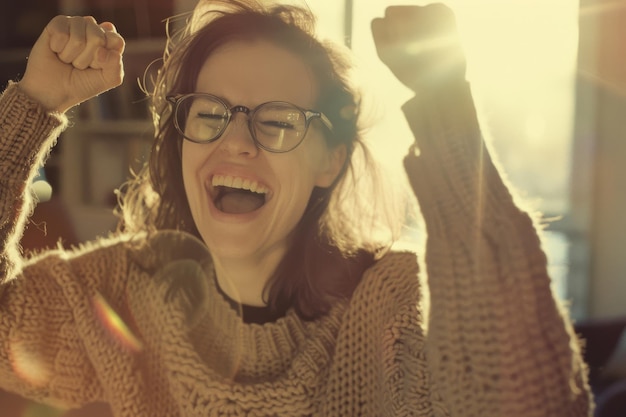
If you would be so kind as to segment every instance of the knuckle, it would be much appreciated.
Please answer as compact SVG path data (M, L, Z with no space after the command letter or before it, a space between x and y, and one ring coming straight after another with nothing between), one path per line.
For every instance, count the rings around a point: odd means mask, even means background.
M86 42L86 46L93 47L104 47L108 44L104 36L100 36L96 35L94 36L88 36Z
M57 15L50 20L49 25L52 26L56 26L64 24L67 20L68 18L68 16L61 15Z
M113 32L106 32L105 35L105 41L106 45L108 48L119 49L123 50L125 47L125 42L123 38L118 34Z
M74 50L82 50L84 49L86 45L86 41L84 38L78 37L70 37L67 43L67 48Z
M46 29L50 35L55 36L63 35L67 36L69 29L69 17L60 15L55 17L50 21L46 27Z

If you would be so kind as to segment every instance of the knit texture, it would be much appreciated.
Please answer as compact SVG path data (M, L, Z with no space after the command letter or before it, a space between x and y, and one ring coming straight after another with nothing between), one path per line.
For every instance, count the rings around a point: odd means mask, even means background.
M405 166L426 223L428 235L425 263L430 293L429 322L424 322L416 254L390 252L367 271L351 299L336 303L328 314L314 321L303 321L290 309L284 318L262 325L245 323L218 291L210 264L182 252L155 268L133 243L142 237L113 236L71 251L53 250L24 261L16 245L29 209L26 188L32 175L67 122L63 116L48 114L11 84L0 99L1 210L0 215L1 268L0 311L0 386L28 397L69 408L95 401L108 401L116 417L273 416L590 416L592 408L585 368L571 324L553 296L538 235L531 218L517 207L483 146L468 85L454 85L437 96L416 97L403 108L421 151L406 157ZM193 237L172 234L176 247ZM147 247L163 245L163 236L149 239ZM191 318L188 307L199 299L197 305Z

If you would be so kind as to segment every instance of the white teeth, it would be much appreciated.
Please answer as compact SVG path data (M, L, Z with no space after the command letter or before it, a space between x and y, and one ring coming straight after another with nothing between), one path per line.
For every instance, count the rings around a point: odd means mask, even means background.
M244 179L240 177L236 177L225 175L215 175L212 179L212 184L215 188L215 186L226 186L226 187L242 189L262 194L266 194L269 190L264 186L260 184L256 181L248 179Z

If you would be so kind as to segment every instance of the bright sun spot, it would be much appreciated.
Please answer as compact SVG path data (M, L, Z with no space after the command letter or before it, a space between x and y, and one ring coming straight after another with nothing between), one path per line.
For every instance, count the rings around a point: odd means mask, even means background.
M570 148L573 127L574 95L578 30L578 2L574 0L450 0L443 2L453 9L468 62L467 78L471 83L483 130L514 185L523 192L541 201L540 210L551 213L562 213L567 210ZM400 160L414 140L399 107L413 95L410 91L398 82L377 57L370 30L370 21L376 17L382 17L387 6L398 4L424 5L429 2L383 0L377 1L353 0L353 10L351 46L357 59L357 69L364 92L362 109L367 139L376 156L393 172L401 169ZM320 32L337 41L343 41L344 2L321 0L308 4L319 17Z

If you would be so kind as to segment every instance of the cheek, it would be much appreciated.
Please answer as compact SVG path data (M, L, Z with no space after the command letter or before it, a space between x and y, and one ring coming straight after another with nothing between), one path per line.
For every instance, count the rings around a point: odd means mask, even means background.
M301 161L299 165L299 169L305 172L307 177L312 181L313 185L315 185L321 176L327 171L329 163L329 152L325 141L318 133L310 137L305 147L303 147L301 155Z
M282 179L282 190L281 192L284 203L289 209L289 217L301 217L304 212L321 171L321 167L323 163L319 150L315 147L308 146L308 147L297 148L298 151L289 161L276 168L276 172ZM284 211L283 216L287 217Z
M182 171L183 183L186 194L190 204L193 205L192 200L196 194L195 190L200 186L198 178L199 178L198 171L206 158L207 149L201 149L197 144L189 143L183 142L181 154L182 160Z
M193 178L193 167L195 164L193 152L190 151L188 147L183 144L181 154L181 159L182 157L181 163L182 175L185 188L187 190L190 183L191 178Z
M191 173L196 172L205 162L211 150L211 146L206 144L198 144L187 141L184 141L182 147L181 153L183 173Z
M301 149L297 148L300 152L292 156L288 162L277 168L277 171L282 178L284 183L289 184L290 191L300 196L304 193L309 192L314 187L316 178L319 170L319 159L314 152L310 152L310 149L305 148Z

